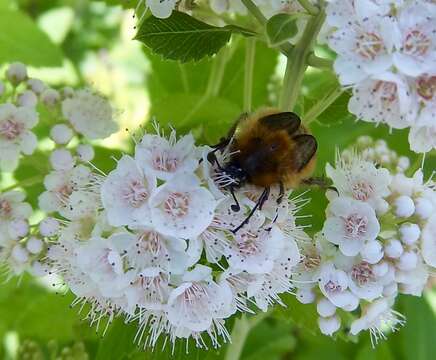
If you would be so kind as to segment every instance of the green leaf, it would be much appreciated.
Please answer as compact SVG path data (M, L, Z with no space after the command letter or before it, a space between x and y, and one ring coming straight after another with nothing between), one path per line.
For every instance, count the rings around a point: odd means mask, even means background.
M22 339L30 338L44 342L54 339L63 342L71 341L74 339L94 339L95 335L86 322L81 321L83 314L79 315L76 308L70 309L69 307L74 297L70 292L65 295L56 294L37 284L26 274L18 285L16 277L5 284L3 282L0 294L0 338L6 331L17 331Z
M283 13L275 15L269 19L266 25L266 33L268 37L269 42L272 47L278 46L288 41L295 36L298 32L297 21L297 17L293 14L287 14Z
M136 348L134 341L135 334L137 330L136 326L132 324L125 324L121 318L117 318L110 326L109 330L100 342L96 357L96 360L119 360L126 359L130 353L135 352Z
M200 60L201 58L214 55L229 42L232 33L239 33L248 36L255 34L248 30L235 26L218 27L212 26L196 19L184 13L173 11L172 15L166 19L157 18L152 16L144 20L141 24L135 39L141 41L154 52L161 55L166 59L177 60L183 62Z
M243 360L261 360L265 359L272 360L279 360L285 358L285 355L293 350L296 345L296 340L292 333L293 325L282 321L282 320L270 318L263 321L251 330L246 342L241 358Z
M63 58L61 50L51 42L47 35L37 27L35 23L26 15L19 11L3 10L0 13L0 63L18 61L31 65L38 66L61 66Z
M242 111L240 107L225 99L217 97L212 97L208 98L202 95L192 94L172 94L153 103L151 114L159 123L164 125L169 124L175 127L180 134L186 133L192 130L201 143L211 144L216 143L220 137L224 136L233 123L234 123Z

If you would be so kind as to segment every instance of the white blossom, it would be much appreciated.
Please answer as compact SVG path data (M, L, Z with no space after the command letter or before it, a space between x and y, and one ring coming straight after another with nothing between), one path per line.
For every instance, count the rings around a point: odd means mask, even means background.
M149 202L150 197L156 186L156 179L151 176L146 176L138 166L134 159L129 156L125 155L117 162L117 168L108 174L101 187L101 195L102 203L107 213L109 223L114 226L121 226L125 225L132 226L146 226L151 224L151 214Z
M379 234L380 226L372 207L365 203L350 198L340 197L331 202L327 210L328 216L323 228L323 232L327 240L335 244L339 245L339 249L347 256L354 256L358 254L366 242L374 240Z
M37 147L37 138L30 130L38 123L38 114L34 108L26 107L16 107L12 104L6 103L4 104L0 104L0 168L4 171L13 171L18 165L20 154L31 155Z
M108 101L98 94L87 89L83 89L75 92L74 96L63 100L62 105L62 112L64 116L71 124L76 131L84 135L90 139L98 139L105 138L118 130L118 125L113 121L114 111Z

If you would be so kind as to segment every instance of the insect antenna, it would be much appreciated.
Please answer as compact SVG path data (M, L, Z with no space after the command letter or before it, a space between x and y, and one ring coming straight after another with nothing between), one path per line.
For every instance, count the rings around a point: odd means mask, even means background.
M251 210L249 214L245 220L236 228L231 233L236 234L243 226L247 224L258 208L261 209L264 204L267 200L269 196L270 192L270 188L266 187L259 198L255 205Z

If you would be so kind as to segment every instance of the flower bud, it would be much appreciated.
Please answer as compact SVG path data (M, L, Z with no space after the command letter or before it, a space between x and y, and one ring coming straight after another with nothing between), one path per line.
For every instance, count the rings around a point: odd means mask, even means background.
M30 78L27 80L27 84L28 88L36 94L39 95L46 89L46 84L45 86L44 82L39 79L34 78Z
M6 75L7 78L15 87L27 78L27 69L25 65L19 62L11 63L7 70Z
M53 89L49 88L45 90L44 90L42 94L41 95L41 100L46 106L51 107L55 106L55 105L59 102L60 98L59 92Z
M41 235L49 237L54 235L58 232L59 228L59 222L55 219L51 217L48 217L41 221L39 227Z
M417 254L411 251L407 251L409 252L404 252L399 259L397 266L400 270L408 271L412 270L416 268L418 262L418 258Z
M26 245L27 250L31 253L34 254L38 254L42 251L43 247L43 242L39 239L35 237L30 237L27 242Z
M63 149L56 149L58 150L54 150L50 156L50 162L54 169L57 170L68 170L72 168L73 168L75 162L69 150Z
M341 323L340 324L340 320L337 316L333 316L327 318L321 317L318 319L318 323L321 333L325 335L330 336L334 334L335 332L339 330Z
M376 240L369 242L365 244L361 251L361 255L363 260L371 264L375 264L379 262L383 257L384 253L383 252L383 248L380 242Z
M50 135L54 142L58 144L62 144L63 145L68 144L73 136L73 132L71 128L64 124L58 124L53 127L50 132Z
M357 145L360 147L370 147L373 143L373 139L369 136L360 136L357 140Z
M24 92L18 95L18 105L23 106L32 107L36 107L37 103L38 103L38 99L34 92L30 90L25 90Z
M10 222L8 228L9 235L14 239L17 239L25 237L28 233L29 229L29 225L27 221L28 220L21 219L17 219Z
M409 223L411 224L403 224L400 228L399 230L401 239L404 244L411 245L415 243L419 238L421 234L421 232L420 228L417 224L413 224Z
M11 255L13 259L20 263L24 263L28 260L29 256L29 255L28 251L19 244L16 244L12 250Z
M389 265L384 261L380 262L379 263L372 266L372 270L374 275L379 278L385 276L387 273L389 269Z
M95 155L94 150L92 146L87 144L82 144L77 147L77 153L79 157L79 159L83 162L87 162L92 161Z
M323 298L319 300L317 304L317 311L319 315L325 318L325 317L329 317L334 315L336 311L336 306L331 303L327 298Z
M403 218L412 216L414 214L415 210L415 206L413 200L408 196L403 195L397 198L394 203L395 207L395 214L399 217L403 217Z
M385 286L383 290L383 296L388 297L395 297L398 293L398 284L395 282L390 283L390 284Z
M398 166L402 171L406 171L410 166L410 159L408 157L402 156L398 159Z
M303 304L309 304L314 302L316 297L315 294L312 289L306 289L302 288L297 290L296 296L297 300L301 302Z
M428 199L424 197L420 197L415 201L416 213L420 218L424 219L428 219L433 213L434 207L431 201Z
M387 257L396 259L397 258L398 258L402 255L404 250L402 245L400 241L396 239L391 239L385 246L384 251Z
M74 96L74 89L70 87L64 87L61 91L62 97L65 98L70 98Z

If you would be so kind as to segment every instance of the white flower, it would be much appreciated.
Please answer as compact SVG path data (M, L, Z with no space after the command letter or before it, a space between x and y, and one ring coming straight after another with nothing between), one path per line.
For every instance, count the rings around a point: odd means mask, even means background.
M348 105L348 110L362 120L377 123L385 123L394 128L401 129L410 126L416 118L417 107L406 79L400 75L387 72L370 79L364 80L353 88L353 95Z
M110 240L98 237L94 237L84 244L75 249L75 253L77 258L77 265L97 286L101 294L105 297L119 297L123 295L125 290L131 282L135 274L133 270L125 271L123 261L122 255L111 242Z
M155 178L144 175L137 165L134 159L129 156L125 155L117 162L117 168L108 174L101 187L101 195L102 203L107 213L109 223L114 226L121 226L125 225L130 226L146 226L151 225L151 215L148 201L156 186L156 180Z
M125 291L126 297L130 308L134 309L137 307L149 310L163 310L167 301L170 290L169 283L169 276L159 268L155 267L146 268L139 273L134 280L131 281L131 285Z
M371 301L381 296L383 291L383 285L377 277L373 270L372 265L365 261L361 261L354 264L349 273L349 287L352 293L362 299L369 301Z
M404 316L392 309L387 298L382 298L368 305L364 308L362 316L351 324L351 334L356 335L364 330L370 330L371 341L374 346L380 339L386 339L385 332L387 328L393 331L398 330L398 327L405 325L405 320Z
M436 125L424 125L422 126L412 126L410 130L409 137L409 143L412 150L418 153L426 153L430 151L436 147Z
M290 238L285 238L285 247L282 251L280 256L274 263L272 270L261 275L258 275L256 279L247 286L247 296L254 299L256 306L263 311L267 311L268 307L277 303L283 306L285 306L278 295L285 293L291 293L295 286L292 277L296 266L300 260L300 254L297 246L294 240Z
M393 60L396 67L403 73L409 76L415 77L434 70L436 65L436 16L432 15L424 5L413 5L412 6L404 7L398 17L399 38L395 39L397 51L393 54Z
M95 179L90 169L83 165L79 165L68 171L53 171L46 176L44 180L46 191L39 196L39 205L42 210L48 212L58 212L68 219L72 220L89 216L95 216L95 213L99 206L99 196L93 187Z
M374 75L381 74L389 69L392 65L392 52L394 44L394 35L397 30L393 21L388 18L382 18L375 16L359 23L352 23L348 26L342 27L329 36L328 44L339 56L335 62L334 67L339 76L340 81L342 85L354 84L363 80L370 75Z
M74 97L65 99L62 103L62 111L65 118L68 119L75 130L80 133L91 139L96 139L105 138L118 130L118 125L114 122L113 117L114 116L112 107L106 99L88 89L83 89L75 92Z
M131 265L138 269L151 268L160 268L170 273L177 274L183 274L190 264L190 258L186 251L186 241L181 239L164 236L150 229L137 229L134 233L122 232L114 234L109 238L120 253L127 254L130 261Z
M390 194L389 185L391 181L391 177L389 171L383 168L376 168L374 164L370 162L362 160L358 155L354 156L348 161L342 158L338 155L334 169L329 163L326 167L326 173L328 177L332 179L334 185L340 196L347 196L357 200L369 203L376 210L382 208L385 201L383 198Z
M0 227L15 219L28 219L32 212L31 206L27 203L23 202L25 198L25 194L20 191L8 191L10 192L0 193Z
M249 223L237 232L227 251L226 258L232 268L241 270L245 270L249 273L268 273L273 269L274 261L280 256L281 252L284 248L285 234L275 225L270 229L259 228Z
M185 274L183 278L183 282L175 289L171 291L168 301L167 313L169 322L176 328L186 328L192 331L197 332L204 331L210 328L216 320L228 317L233 310L232 303L233 297L231 289L226 282L218 284L212 280L211 269L205 266L197 265L192 271Z
M346 273L342 270L336 269L332 263L327 263L322 265L319 275L318 282L319 280L319 287L321 291L330 301L330 302L336 306L349 311L356 309L359 303L358 298L348 290L349 279Z
M150 199L151 213L153 226L161 233L170 236L185 238L192 238L199 235L211 224L217 204L212 194L205 188L200 186L198 178L194 175L181 175L169 182L159 187Z
M328 216L323 228L323 232L326 239L334 244L338 245L342 253L348 256L354 256L358 254L366 242L376 239L380 230L380 226L374 211L370 205L350 198L340 197L331 202L327 210Z
M146 175L154 176L159 179L167 181L184 173L192 173L199 166L199 156L197 156L193 137L191 134L184 136L177 141L176 132L172 129L169 140L159 135L145 134L141 141L136 147L135 152L135 159L138 165Z
M31 155L37 147L37 137L29 130L37 124L38 120L38 114L34 108L26 107L16 107L8 102L4 104L0 104L0 168L4 171L13 171L17 167L20 154Z

